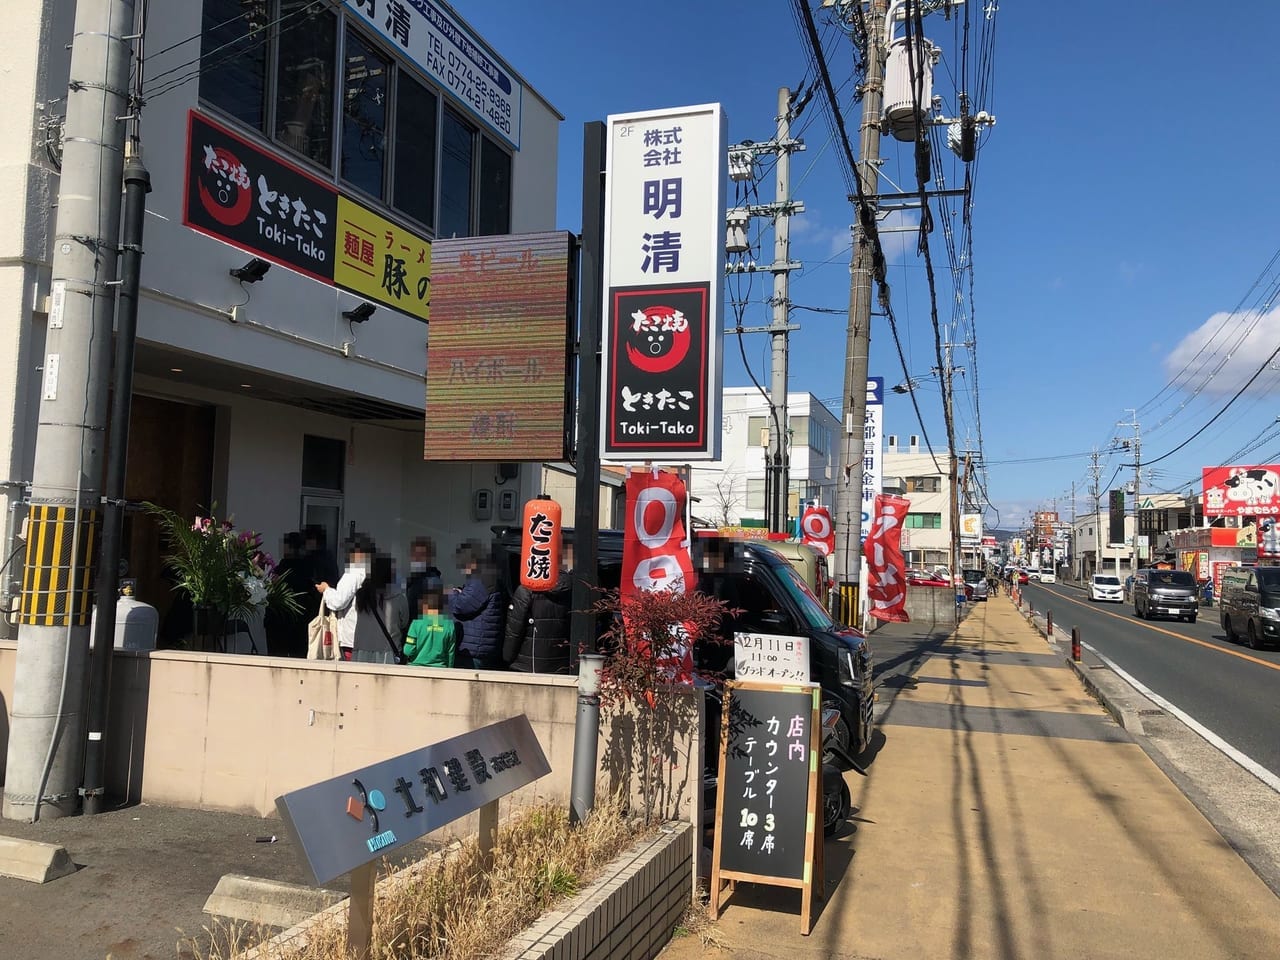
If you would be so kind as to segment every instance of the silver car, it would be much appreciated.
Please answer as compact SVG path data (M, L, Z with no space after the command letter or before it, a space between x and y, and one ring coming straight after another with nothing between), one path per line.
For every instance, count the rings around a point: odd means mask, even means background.
M968 599L974 601L986 601L988 597L989 586L985 573L979 570L964 570L963 573Z
M1088 591L1090 601L1103 601L1124 602L1124 590L1118 575L1094 574L1090 581Z

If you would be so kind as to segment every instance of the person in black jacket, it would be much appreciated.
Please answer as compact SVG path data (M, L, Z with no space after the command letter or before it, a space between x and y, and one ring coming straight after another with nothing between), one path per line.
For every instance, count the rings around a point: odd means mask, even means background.
M416 618L419 614L422 595L429 590L443 590L442 572L434 565L435 548L432 539L423 535L414 539L410 545L410 573L405 584L405 592L411 617Z
M556 584L548 591L533 591L521 584L515 592L508 611L502 659L513 671L561 674L574 674L577 670L577 656L570 642L570 620L572 608L572 559L567 546L562 553L562 566Z
M463 586L454 590L448 601L448 610L460 629L455 666L478 669L499 669L505 616L507 608L506 596L497 581L496 571L487 560L483 548L477 541L471 540L460 545L456 553L459 569L465 578Z

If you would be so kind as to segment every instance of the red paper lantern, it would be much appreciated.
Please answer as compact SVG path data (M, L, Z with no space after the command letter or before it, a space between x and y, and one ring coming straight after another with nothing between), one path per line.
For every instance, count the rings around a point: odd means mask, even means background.
M562 543L562 513L560 505L556 501L543 497L530 500L524 505L522 526L520 584L535 592L548 591L554 587L560 575Z

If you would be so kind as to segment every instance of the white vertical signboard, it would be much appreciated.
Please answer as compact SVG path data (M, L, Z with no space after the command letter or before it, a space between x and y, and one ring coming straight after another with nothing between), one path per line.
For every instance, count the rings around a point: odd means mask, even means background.
M721 438L722 322L726 164L726 119L719 103L609 116L605 221L601 457L608 460L681 462L719 459Z
M867 403L864 430L864 454L862 466L861 542L865 543L870 535L876 495L882 492L883 474L883 397L884 381L882 377L870 377L867 382Z

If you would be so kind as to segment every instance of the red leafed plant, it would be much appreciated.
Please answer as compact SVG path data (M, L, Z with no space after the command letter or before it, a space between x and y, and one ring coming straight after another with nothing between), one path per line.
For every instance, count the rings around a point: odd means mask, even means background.
M601 649L607 656L601 675L601 704L614 723L609 758L616 779L626 763L629 774L632 755L640 761L640 788L646 821L673 816L684 785L674 784L670 775L684 759L677 755L676 734L696 720L696 702L686 694L695 677L693 647L726 643L717 631L723 616L730 612L723 601L703 593L668 590L623 596L612 590L593 607L596 613L609 617L609 628L601 635ZM721 678L698 673L698 680L716 682Z

